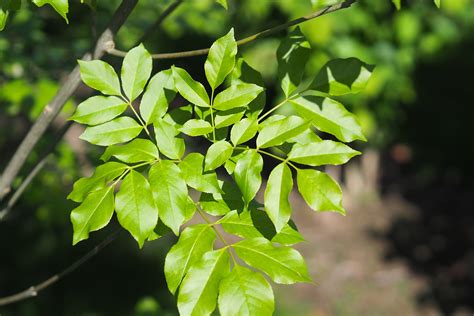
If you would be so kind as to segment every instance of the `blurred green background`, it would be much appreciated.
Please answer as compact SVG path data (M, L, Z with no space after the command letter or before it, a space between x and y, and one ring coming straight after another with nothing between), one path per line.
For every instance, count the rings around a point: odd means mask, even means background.
M339 176L344 184L349 216L321 215L302 210L296 219L305 222L300 229L309 242L301 247L317 286L276 287L277 315L471 315L474 309L474 220L472 215L474 191L472 151L474 130L473 84L474 60L474 2L470 0L444 0L440 10L430 1L404 1L402 11L396 11L390 0L359 0L353 7L302 24L301 28L314 49L305 71L307 77L314 76L323 64L333 58L356 57L377 67L366 91L362 94L341 99L345 105L359 116L369 142L354 144L369 154L347 168L328 170ZM32 124L76 62L93 44L94 32L103 30L119 0L99 1L95 14L78 0L71 0L69 26L49 7L37 8L25 2L21 10L11 15L6 29L0 33L0 169L1 171ZM88 174L101 153L97 147L87 146L77 139L81 128L73 127L58 147L57 154L52 157L5 221L0 222L0 296L8 295L37 283L70 264L113 231L114 224L73 248L71 244L72 231L68 215L74 205L65 199L75 179ZM177 315L174 298L168 293L162 271L164 255L174 241L170 236L148 243L143 250L124 232L119 239L74 273L31 300L0 308L1 315ZM228 12L212 0L187 0L160 27L150 32L144 42L151 52L168 52L207 47L234 26L237 39L311 12L319 7L336 1L284 0L229 0ZM281 97L276 81L276 49L284 33L241 47L240 52L251 66L262 72L267 86L268 107ZM163 0L142 0L116 38L118 49L129 50L170 2ZM82 87L70 101L30 157L16 185L25 177L77 104L93 93ZM188 69L196 79L204 79L203 64L205 56L186 59L155 62L153 70L157 71L175 64ZM122 61L117 57L108 56L104 59L116 66ZM293 201L302 206L296 193Z

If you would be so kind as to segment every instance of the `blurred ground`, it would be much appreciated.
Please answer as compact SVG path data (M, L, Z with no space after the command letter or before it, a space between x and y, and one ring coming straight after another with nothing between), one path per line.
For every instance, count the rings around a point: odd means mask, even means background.
M310 272L316 285L279 286L277 290L278 315L312 315L316 316L333 315L382 315L386 316L407 315L472 315L467 308L457 305L449 312L443 311L443 306L436 306L434 301L423 302L422 295L431 292L429 279L409 269L409 260L399 259L389 260L386 254L393 253L393 242L381 237L388 235L393 228L393 222L402 218L408 221L414 220L419 211L415 205L409 202L398 192L386 192L382 197L379 193L381 189L379 178L379 155L374 152L367 152L357 161L344 170L337 168L328 170L335 178L344 179L344 203L349 215L342 217L338 214L322 213L314 214L304 203L297 192L293 192L294 213L300 230L308 242L297 247L307 260ZM416 255L426 250L418 247Z

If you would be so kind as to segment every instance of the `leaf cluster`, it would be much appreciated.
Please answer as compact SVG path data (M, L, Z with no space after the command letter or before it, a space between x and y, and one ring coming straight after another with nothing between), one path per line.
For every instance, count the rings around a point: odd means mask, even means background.
M134 48L125 56L119 76L110 65L102 61L79 61L82 81L101 93L82 102L70 119L88 126L80 138L92 144L105 147L101 164L91 177L79 179L68 197L81 204L70 213L74 230L73 245L88 238L90 233L106 226L115 212L119 222L142 247L146 241L155 240L170 231L180 237L165 258L165 274L170 292L176 294L181 315L210 315L217 306L222 315L271 315L274 309L273 292L262 272L276 283L287 284L310 281L306 265L300 253L290 246L304 240L291 219L293 210L289 200L295 174L298 189L306 203L315 211L331 211L345 214L340 187L328 174L310 167L343 164L360 153L344 143L365 139L356 118L332 97L362 91L374 68L354 58L333 60L327 63L309 84L303 84L302 72L311 48L299 29L295 29L281 44L277 52L280 84L285 99L264 113L266 98L261 75L238 56L237 46L232 30L213 44L204 65L207 87L196 80L184 69L175 66L152 75L152 58L142 44ZM263 154L280 162L270 173L261 205L255 198L262 185L263 161ZM196 137L205 139L207 146L205 154L189 151L189 143ZM178 94L190 104L176 108L170 106ZM292 107L294 115L279 115L274 112L284 106ZM182 228L194 215L201 217L203 222ZM231 245L224 236L224 232L241 239ZM319 136L320 132L333 135L335 140L324 140ZM191 197L190 190L198 192L195 198ZM216 238L223 247L215 246Z

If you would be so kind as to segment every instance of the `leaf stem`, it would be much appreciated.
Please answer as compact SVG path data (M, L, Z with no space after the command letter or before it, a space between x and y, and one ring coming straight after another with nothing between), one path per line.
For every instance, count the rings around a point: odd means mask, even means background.
M151 140L153 141L152 137L147 128L146 124L142 119L138 113L133 106L131 102L131 101L126 98L122 96L123 100L127 102L128 105L138 120L140 124L141 125L142 125L145 131Z
M235 265L237 262L231 250L232 246L233 245L229 244L219 230L215 227L216 223L214 223L208 218L204 212L197 203L195 203L197 210L200 215L215 232L218 237L223 243L227 248L230 255Z
M287 164L292 167L296 170L298 170L298 169L295 165L288 161L288 158L285 159L283 158L268 152L260 149L257 149L257 152L261 153L273 158L281 161Z
M213 109L214 95L214 89L212 89L211 96L210 109L211 121L213 137L213 141L215 144L216 140L215 125Z

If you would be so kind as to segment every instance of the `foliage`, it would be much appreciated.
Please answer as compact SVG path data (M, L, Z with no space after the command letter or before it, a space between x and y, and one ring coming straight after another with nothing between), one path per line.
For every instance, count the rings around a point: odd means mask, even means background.
M343 143L365 139L355 117L331 97L360 91L366 85L373 67L354 58L331 60L308 86L294 69L305 65L303 57L311 47L297 27L278 48L279 74L284 100L263 114L266 103L260 75L237 55L237 47L232 30L212 44L204 66L210 93L203 84L193 79L186 70L175 66L157 73L150 79L152 68L151 56L142 44L129 51L123 61L120 78L111 66L101 61L80 61L81 77L85 83L106 96L93 96L80 104L71 119L88 126L80 138L93 144L107 147L101 158L105 161L91 177L77 180L69 198L81 204L70 213L74 231L73 245L88 238L90 233L106 226L115 212L120 223L142 247L145 241L157 239L169 230L180 237L166 257L165 274L170 292L177 293L178 309L182 315L209 315L217 306L223 315L272 314L274 307L272 290L264 277L242 265L242 261L247 265L264 273L277 283L288 284L311 281L304 260L292 245L303 240L291 219L292 209L288 199L293 187L292 170L296 171L298 189L309 206L316 211L332 211L344 214L340 187L327 174L307 167L343 164L359 153ZM254 199L262 184L263 154L281 162L270 173L262 205ZM208 146L205 156L197 152L184 152L194 137L204 138ZM270 115L283 106L292 106L298 115ZM170 107L177 93L191 105L175 108ZM225 238L218 226L227 233L240 237L241 241L231 244ZM190 224L180 233L182 227L195 215L203 218L204 224ZM323 140L317 134L318 130L333 135L337 140ZM195 201L191 196L190 188L201 194ZM216 237L223 244L219 249L215 244ZM214 222L208 215L217 216Z

